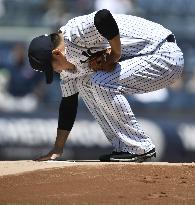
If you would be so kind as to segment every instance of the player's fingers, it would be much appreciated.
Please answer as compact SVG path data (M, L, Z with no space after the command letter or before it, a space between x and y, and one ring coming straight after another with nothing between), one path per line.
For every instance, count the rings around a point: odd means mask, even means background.
M100 66L97 64L96 60L92 60L94 61L89 62L89 68L93 70L94 71L100 70L99 69Z
M44 156L40 157L34 160L35 161L46 161L50 160L50 157L48 156Z
M102 57L101 56L97 58L96 61L97 65L101 65L102 61Z
M50 155L52 154L44 156L43 156L36 159L33 161L45 161L52 160L56 160L62 155L58 154L54 154Z

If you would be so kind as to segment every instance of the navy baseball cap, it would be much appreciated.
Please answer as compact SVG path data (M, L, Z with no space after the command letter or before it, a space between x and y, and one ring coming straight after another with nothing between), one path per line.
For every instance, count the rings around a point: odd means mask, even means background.
M53 70L51 62L52 56L52 51L54 47L50 36L46 34L44 35L42 35L35 38L31 41L29 46L28 53L29 61L32 68L37 71L44 72L46 77L46 83L50 84L53 80Z

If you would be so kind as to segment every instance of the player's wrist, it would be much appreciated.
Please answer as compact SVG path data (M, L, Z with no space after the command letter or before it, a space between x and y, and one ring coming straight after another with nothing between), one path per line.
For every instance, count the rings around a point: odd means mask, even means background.
M111 62L114 63L118 62L121 56L121 52L119 50L118 52L111 50L110 55L109 55L111 59Z
M55 150L63 151L64 146L67 139L69 135L70 131L64 130L58 128L57 130L57 134L55 144L54 146Z

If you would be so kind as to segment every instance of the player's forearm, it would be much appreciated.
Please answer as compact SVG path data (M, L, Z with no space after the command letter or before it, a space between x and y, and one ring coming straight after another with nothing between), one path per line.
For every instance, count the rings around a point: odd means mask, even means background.
M69 135L70 131L64 130L62 130L58 128L57 130L57 134L55 143L54 147L56 151L58 151L62 153L63 151L64 146L67 139Z
M118 62L121 56L121 43L119 33L118 35L113 38L114 39L109 40L110 45L111 47L111 51L110 55L113 59L113 62Z

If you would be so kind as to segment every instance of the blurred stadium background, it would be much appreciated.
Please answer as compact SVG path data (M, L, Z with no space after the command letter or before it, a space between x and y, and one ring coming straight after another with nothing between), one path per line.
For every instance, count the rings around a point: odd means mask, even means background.
M43 75L32 70L29 66L27 55L28 44L32 38L38 35L55 31L73 17L89 13L102 8L107 8L116 13L125 13L140 16L159 23L172 30L176 37L178 45L183 49L185 61L185 71L182 79L169 88L152 93L142 95L128 96L130 102L135 114L147 133L149 133L157 147L158 153L157 161L182 162L190 162L195 161L195 58L195 0L189 0L82 0L0 0L0 160L8 160L33 159L48 152L52 147L55 139L58 113L58 107L60 102L61 96L59 84L59 76L55 75L55 80L52 85L46 86ZM79 101L79 108L76 122L64 150L63 159L97 159L99 154L110 151L111 147L97 124L87 110L81 98Z

